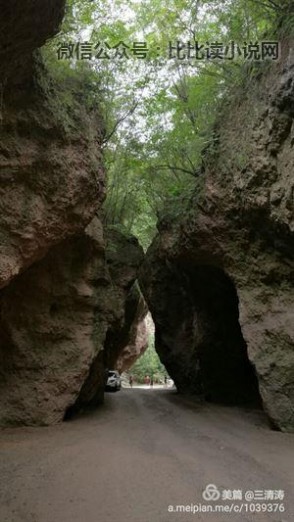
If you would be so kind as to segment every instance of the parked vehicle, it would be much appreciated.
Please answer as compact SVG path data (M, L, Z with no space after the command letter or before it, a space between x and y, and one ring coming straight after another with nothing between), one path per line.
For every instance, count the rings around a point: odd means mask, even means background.
M108 373L107 380L105 388L106 391L119 391L121 388L121 378L119 372L114 370L109 370Z

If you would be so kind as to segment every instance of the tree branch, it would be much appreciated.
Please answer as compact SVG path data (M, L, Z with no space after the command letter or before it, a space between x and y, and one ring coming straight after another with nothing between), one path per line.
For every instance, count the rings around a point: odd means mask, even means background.
M160 165L157 165L157 168L166 169L173 170L171 171L176 171L191 175L191 176L196 177L197 177L197 173L198 174L196 170L189 170L181 167L177 167L169 164L164 164Z
M283 11L283 7L279 6L274 0L267 0L268 3L258 0L249 0L252 2L260 6L262 6L267 8L272 9L275 11Z
M105 137L102 142L102 145L104 145L110 140L117 130L120 124L124 121L132 114L133 114L139 103L139 101L136 101L133 105L122 117L117 120L111 132L107 135Z

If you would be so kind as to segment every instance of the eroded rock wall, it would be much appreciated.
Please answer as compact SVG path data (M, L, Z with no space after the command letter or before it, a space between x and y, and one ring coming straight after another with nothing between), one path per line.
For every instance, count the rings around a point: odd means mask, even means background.
M5 286L19 273L36 261L42 258L50 248L62 240L82 230L89 223L104 199L104 175L99 144L101 124L98 114L88 114L75 100L67 107L59 97L59 92L49 88L50 80L41 63L37 63L33 76L19 89L10 90L8 86L4 88L0 142L0 287Z
M105 341L111 328L119 323L123 329L128 287L134 283L143 254L137 242L119 232L119 244L103 236L102 225L96 217L84 232L65 241L51 249L43 260L33 265L1 292L0 299L0 425L46 425L59 422L73 406L75 411L85 406L98 404L103 400L105 360ZM123 244L126 258L121 257L121 264L124 268L124 285L112 277L107 264L107 249L111 243L112 252L116 247L118 258Z
M119 288L125 288L127 292L127 298L125 302L125 313L123 323L118 322L109 330L106 341L105 348L107 357L106 366L111 369L115 368L118 360L123 350L127 349L128 346L136 342L136 334L139 323L147 316L148 309L137 283L130 287L129 280L126 270L130 268L136 259L134 256L130 256L130 249L126 249L125 244L121 242L122 236L118 228L112 227L107 227L107 235L109 242L107 252L107 262L111 275L112 279ZM130 235L130 241L136 246L137 240ZM143 254L140 261L143 262ZM137 266L137 262L135 262L135 269Z
M287 42L283 45L281 61L263 72L258 79L252 82L250 93L244 93L226 106L216 130L214 143L204 157L204 187L187 202L183 200L181 211L177 207L177 217L171 214L163 216L158 225L158 234L149 250L141 274L141 287L156 324L156 347L162 360L180 390L203 394L213 400L223 400L227 381L232 401L235 389L237 402L254 391L256 374L264 408L275 425L283 430L294 430L294 303L293 286L294 220L293 207L294 185L294 154L293 150L294 128L294 52L292 43Z
M84 229L91 220L105 197L103 168L100 144L104 132L99 107L91 112L80 102L77 84L71 86L71 92L66 92L66 86L54 82L43 65L37 49L57 33L64 14L64 0L22 2L15 0L2 6L0 41L0 117L1 121L0 136L0 288L6 285L19 273L46 254L50 248L62 240Z
M129 343L138 318L142 312L142 299L135 282L138 276L139 269L144 259L144 253L136 238L128 233L122 231L121 227L110 226L105 228L106 247L105 252L105 260L110 283L109 286L102 285L102 295L99 288L99 294L98 305L95 311L95 330L100 330L101 320L104 325L103 346L96 353L92 361L86 378L75 402L68 410L69 416L84 408L96 406L103 398L105 380L107 376L107 371L115 368L117 360L123 350ZM147 306L144 302L144 311Z
M66 409L75 399L86 376L95 353L102 349L108 323L101 321L95 329L95 311L101 298L99 287L103 281L105 285L109 285L109 277L105 268L102 227L91 225L85 232L54 247L43 260L33 265L1 292L0 303L1 314L0 337L1 376L0 381L0 425L21 424L50 424L62 420Z
M138 358L142 356L148 347L148 328L146 316L147 316L148 310L146 303L137 284L135 284L130 293L126 305L126 319L125 323L126 327L126 332L123 337L123 344L120 349L115 361L114 367L121 373L130 369L134 364Z
M19 84L23 82L24 78L32 75L33 63L33 52L44 44L58 32L61 23L64 16L66 0L27 0L24 2L20 0L12 0L8 2L0 0L1 20L0 43L0 82L1 88L12 83Z
M101 148L104 132L104 126L99 107L89 107L84 101L83 85L72 80L70 85L54 82L43 64L38 48L57 33L64 14L65 0L13 0L8 3L1 2L0 61L0 340L0 425L45 425L59 422L69 413L89 405L95 405L103 400L106 355L105 344L111 329L118 327L124 329L128 293L136 278L143 252L136 239L114 230L105 233L98 217L105 194L105 177Z

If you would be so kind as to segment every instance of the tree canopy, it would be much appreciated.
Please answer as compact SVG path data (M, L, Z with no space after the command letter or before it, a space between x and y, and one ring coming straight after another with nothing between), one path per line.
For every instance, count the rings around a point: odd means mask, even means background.
M58 81L69 81L72 75L78 76L83 84L83 97L90 108L98 104L105 121L102 139L108 178L108 195L105 205L105 220L109 223L121 223L138 237L146 249L155 233L157 215L166 203L189 195L190 191L201 190L203 182L203 150L214 140L213 126L225 98L247 89L253 76L270 62L253 54L255 44L264 41L277 41L293 30L293 0L171 0L167 5L158 0L70 0L67 4L66 16L61 33L44 49L44 56ZM58 60L57 49L72 45L73 56ZM86 50L91 48L91 59L86 59ZM83 50L84 59L78 54ZM148 50L144 55L144 44ZM199 54L197 60L192 53Z

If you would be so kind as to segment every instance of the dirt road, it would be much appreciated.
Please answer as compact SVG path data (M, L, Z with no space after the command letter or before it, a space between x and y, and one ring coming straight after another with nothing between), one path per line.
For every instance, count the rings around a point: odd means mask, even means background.
M183 521L232 522L236 521L277 522L294 520L293 494L294 488L294 436L270 431L261 413L204 404L194 405L171 391L145 390L132 389L106 395L106 406L95 412L55 427L10 429L0 431L0 461L1 483L0 522L179 522ZM208 502L201 497L208 483L216 485L219 491L232 490L276 490L285 492L285 512L259 514L207 513L171 512L172 507L195 505L231 505L233 501L220 499ZM242 501L235 501L241 507Z

